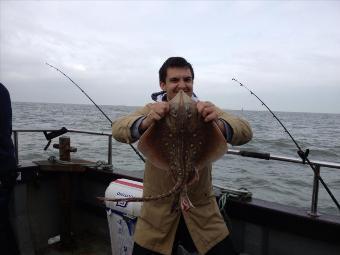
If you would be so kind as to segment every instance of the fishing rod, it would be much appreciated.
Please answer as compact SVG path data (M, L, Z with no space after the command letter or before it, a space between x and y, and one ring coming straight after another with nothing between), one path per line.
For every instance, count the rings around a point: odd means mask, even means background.
M279 123L283 128L286 133L287 133L294 143L298 149L297 153L300 157L302 159L302 163L305 164L306 161L310 167L311 167L318 179L322 184L333 201L336 205L339 211L340 209L340 205L330 190L327 185L319 174L317 174L317 170L315 166L311 163L309 159L308 160L309 148L304 151L302 149L294 138L288 130L279 119L267 105L251 90L246 86L233 77L232 80L233 81L237 82L240 86L245 88L261 102L263 106L265 106L268 110Z
M105 113L92 99L80 86L76 83L67 75L64 72L57 68L53 66L46 62L46 66L47 65L52 68L59 72L71 81L74 85L78 87L85 96L94 104L97 108L106 118L110 123L112 127L112 121ZM136 150L132 144L129 144L130 146L144 163L145 161L145 160L142 155L141 155L137 149Z

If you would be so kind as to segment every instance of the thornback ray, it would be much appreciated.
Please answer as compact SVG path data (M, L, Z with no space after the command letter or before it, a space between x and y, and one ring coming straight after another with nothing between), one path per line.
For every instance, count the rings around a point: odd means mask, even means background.
M180 90L174 98L169 101L169 113L163 118L152 126L142 135L138 144L138 148L147 158L151 163L161 171L169 171L175 183L172 189L163 194L145 197L117 198L100 198L101 200L110 201L143 202L157 200L170 196L173 194L180 193L180 203L182 210L187 211L193 206L187 194L187 187L198 180L199 176L199 171L224 155L227 151L227 143L222 133L215 122L205 122L197 110L197 103L193 101L190 97Z

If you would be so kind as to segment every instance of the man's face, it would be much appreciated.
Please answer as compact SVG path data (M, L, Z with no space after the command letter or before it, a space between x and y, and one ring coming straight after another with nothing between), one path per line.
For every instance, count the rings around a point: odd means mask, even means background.
M167 95L167 99L170 100L181 90L182 90L190 97L192 96L193 92L193 81L191 72L189 68L182 68L172 67L167 69L167 73L165 81L160 83L160 86L162 90L166 91Z

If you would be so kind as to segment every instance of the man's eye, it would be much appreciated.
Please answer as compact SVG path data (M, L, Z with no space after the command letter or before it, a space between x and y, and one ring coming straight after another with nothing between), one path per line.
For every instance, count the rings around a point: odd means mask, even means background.
M170 82L175 83L179 82L179 78L172 78L171 77Z
M185 77L184 80L184 82L191 82L192 80L192 78L190 77Z

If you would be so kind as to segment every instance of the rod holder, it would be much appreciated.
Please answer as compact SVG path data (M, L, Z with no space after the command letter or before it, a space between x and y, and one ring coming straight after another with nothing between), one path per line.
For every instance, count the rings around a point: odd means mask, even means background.
M309 215L313 217L319 217L320 215L317 211L318 199L319 185L320 167L321 166L317 165L315 167L313 183L312 204L311 202L311 211L308 212Z
M108 164L111 165L112 165L112 135L109 135L108 138Z

